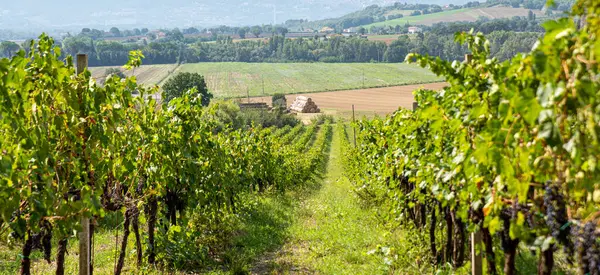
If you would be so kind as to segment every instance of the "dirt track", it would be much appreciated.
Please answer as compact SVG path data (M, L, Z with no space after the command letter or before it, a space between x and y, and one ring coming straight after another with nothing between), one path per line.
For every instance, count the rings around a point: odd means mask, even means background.
M412 92L417 89L421 88L425 88L434 90L438 90L444 87L446 83L433 83L426 84L399 86L392 87L342 91L302 94L300 95L311 97L322 110L327 109L334 109L340 111L345 111L352 110L352 103L357 111L365 111L374 112L382 114L390 113L396 110L401 106L407 108L412 108L412 104L414 100ZM257 97L250 100L254 102L262 102L271 103L271 97ZM291 94L286 96L289 105L292 103L298 95Z

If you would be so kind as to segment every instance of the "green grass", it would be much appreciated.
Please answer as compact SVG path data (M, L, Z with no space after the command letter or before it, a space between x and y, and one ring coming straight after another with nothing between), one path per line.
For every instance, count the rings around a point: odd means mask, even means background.
M370 40L373 39L396 39L401 35L395 34L391 34L393 35L370 35L366 37Z
M391 15L402 14L404 16L410 16L410 14L415 10L392 10L387 12L383 15L387 16Z
M443 80L427 70L414 65L401 63L395 64L373 63L197 63L195 64L185 64L179 67L178 72L195 72L204 75L209 89L216 97L237 97L254 96L271 95L275 93L282 93L286 94L342 90L415 84L434 82ZM364 87L363 84L363 71L364 73Z
M407 16L400 18L374 23L367 25L362 26L367 29L372 27L393 26L399 25L404 26L407 22L412 25L426 25L430 24L430 21L438 19L443 17L450 16L454 16L461 13L468 12L471 8L460 9L444 11L436 13L414 16Z
M254 265L252 271L257 274L286 274L296 272L310 274L386 274L398 272L413 272L421 270L430 270L425 260L418 261L423 253L427 249L426 245L414 245L414 242L408 240L418 235L413 232L391 229L382 221L374 208L363 206L360 200L353 191L353 187L343 175L343 169L340 162L341 153L340 142L341 136L335 131L331 148L329 163L320 189L303 200L295 210L294 221L287 230L289 235L285 244L280 250L267 255Z
M322 189L313 196L304 202L298 212L298 220L290 228L292 238L285 248L285 253L280 255L280 259L292 266L302 267L303 269L323 274L376 274L385 273L387 268L380 257L367 255L368 251L375 249L380 244L385 243L386 229L378 219L373 210L362 208L352 190L352 186L346 178L342 176L342 168L340 162L340 136L336 133L334 137L330 159Z
M448 10L436 13L414 16L405 16L401 18L374 23L362 26L368 29L372 27L393 26L399 25L404 26L407 22L412 25L431 25L435 23L444 22L469 21L475 21L482 17L486 17L490 19L501 18L510 18L514 16L527 16L530 10L525 8L515 8L498 5L499 6L487 7L465 8L464 9ZM537 10L533 10L533 11L539 19L545 17L541 11Z

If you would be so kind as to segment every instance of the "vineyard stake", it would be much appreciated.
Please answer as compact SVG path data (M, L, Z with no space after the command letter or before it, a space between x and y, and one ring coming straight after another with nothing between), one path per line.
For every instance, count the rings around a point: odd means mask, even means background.
M90 241L91 237L90 226L90 219L82 216L81 221L82 230L79 234L79 275L92 275L91 260L91 248ZM76 74L78 75L82 73L87 69L88 65L88 56L85 54L78 54L76 57Z
M479 253L477 253L477 245L482 243L482 235L481 231L477 231L471 234L471 240L472 270L472 275L481 275L483 274L481 248L479 249Z

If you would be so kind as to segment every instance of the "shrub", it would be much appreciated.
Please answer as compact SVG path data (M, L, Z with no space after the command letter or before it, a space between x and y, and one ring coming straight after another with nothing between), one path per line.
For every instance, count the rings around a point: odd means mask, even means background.
M203 114L203 119L210 121L215 125L215 132L219 132L227 128L238 129L254 126L270 127L275 126L279 128L283 127L287 125L292 126L296 126L300 121L292 115L286 114L276 110L272 112L265 110L255 110L251 109L245 110L241 110L237 104L231 101L214 101Z
M284 114L280 112L271 112L264 110L242 110L240 114L241 119L243 122L242 124L246 126L250 126L253 124L256 126L261 126L264 128L266 128L274 126L280 128L288 125L292 127L296 125L301 122L297 118L293 116L288 114Z
M126 78L125 74L119 69L117 68L108 68L107 70L106 68L105 74L104 74L106 78L110 77L111 76L116 76L122 79Z
M272 105L274 109L276 109L285 110L287 107L287 100L284 94L277 93L279 94L274 94L272 97Z

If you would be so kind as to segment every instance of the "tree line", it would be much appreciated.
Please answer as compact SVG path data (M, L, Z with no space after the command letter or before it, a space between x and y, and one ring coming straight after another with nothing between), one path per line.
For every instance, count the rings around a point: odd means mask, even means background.
M234 41L231 36L216 34L217 32L248 31L257 36L271 26L245 30L241 28L233 29L219 28L215 30L215 41L206 44L206 39L187 37L183 34L198 31L186 29L182 31L177 29L167 32L163 38L152 41L145 39L133 42L125 41L96 40L91 34L95 30L84 30L78 35L64 38L60 46L64 55L88 54L90 66L113 66L127 63L130 50L141 50L146 57L145 64L163 64L209 62L402 62L407 53L426 54L448 60L459 59L470 50L454 42L454 34L461 31L473 30L487 34L490 41L492 56L505 60L521 52L528 52L544 31L539 22L532 13L529 17L515 17L510 19L482 20L471 22L438 23L431 26L421 26L424 33L409 35L407 30L410 25L382 28L376 32L382 34L399 34L397 39L388 44L381 41L371 41L357 34L349 37L334 34L326 37L320 35L304 38L286 38L287 29L280 27L271 28L273 35L262 40L248 40ZM0 44L0 57L10 57L22 49L28 52L32 41L27 41L21 45L6 41Z
M102 41L95 44L92 40L76 41L62 45L66 54L87 53L90 57L90 66L110 66L123 64L127 61L129 50L142 50L146 56L145 64L196 63L201 62L402 62L407 54L411 52L436 56L446 60L459 59L470 51L454 42L454 35L439 35L433 32L411 36L407 35L400 35L398 39L388 45L381 41L372 41L358 37L345 37L339 36L326 39L320 38L304 38L292 39L281 36L275 36L262 41L245 41L235 42L230 38L220 39L214 43L204 43L186 44L174 41L158 42L152 42L145 45L129 44ZM492 56L497 57L502 60L509 58L520 52L528 51L541 34L532 32L520 33L504 31L493 31L488 36L491 42Z

